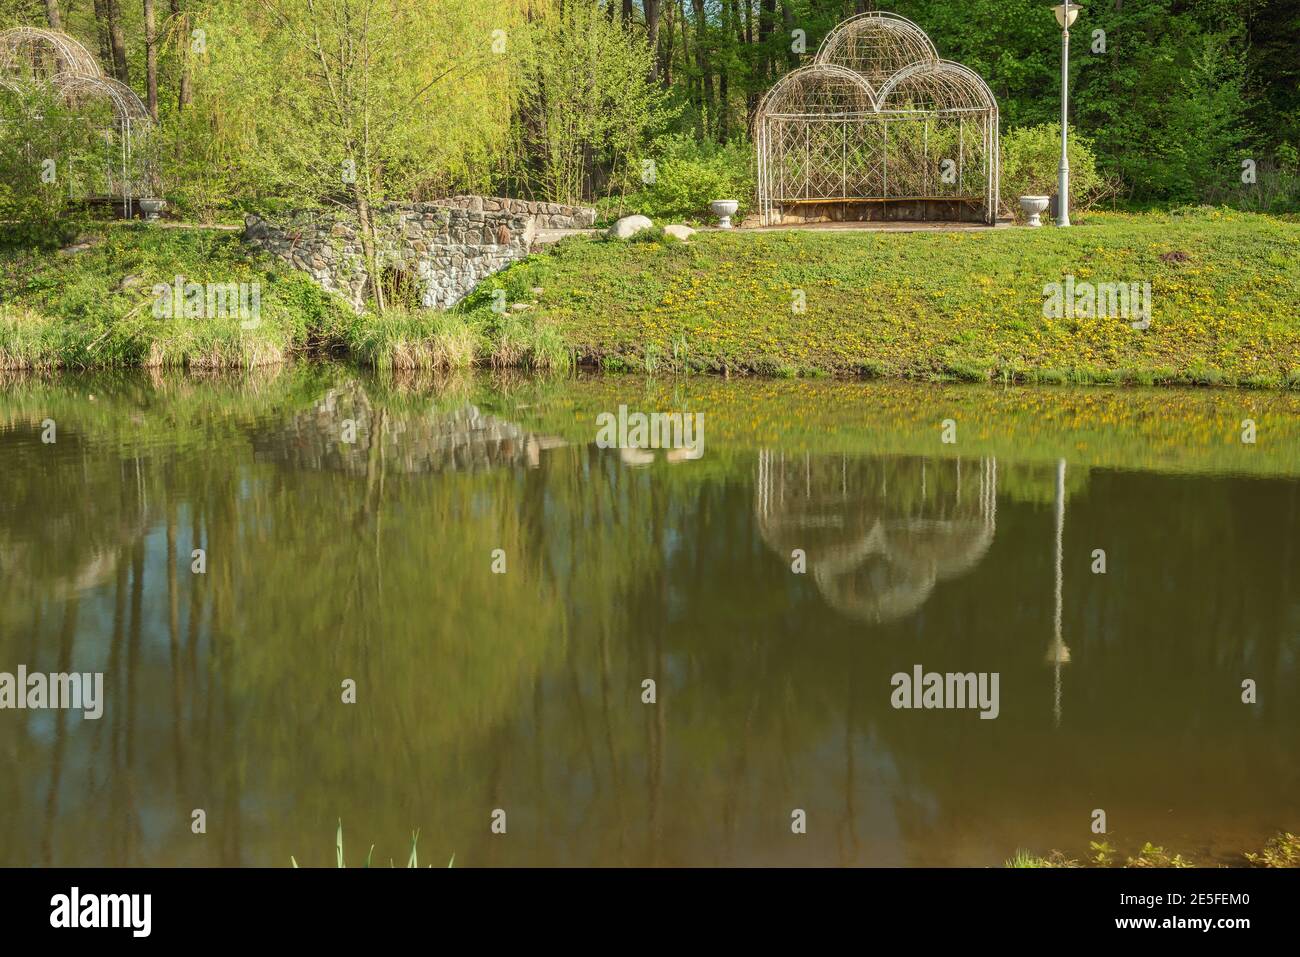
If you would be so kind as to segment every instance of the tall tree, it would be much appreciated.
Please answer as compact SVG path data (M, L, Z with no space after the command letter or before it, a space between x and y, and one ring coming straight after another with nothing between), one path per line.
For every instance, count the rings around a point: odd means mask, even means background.
M650 80L655 83L663 72L659 38L661 11L661 0L644 0L644 7L646 23L647 42L654 55L652 63Z
M155 122L159 120L158 99L158 66L155 9L155 0L143 0L144 27L146 54L146 104L150 114Z
M707 26L707 20L704 0L692 0L692 7L694 15L696 65L699 72L701 86L699 99L701 135L707 138L710 133L710 118L713 111L714 92L712 66L710 62L708 46L705 41Z
M177 44L179 64L179 73L177 95L178 112L183 111L192 102L191 76L188 58L190 41L188 28L189 18L181 11L180 0L170 0L170 10L173 27L177 32Z
M112 57L112 75L121 82L130 85L126 41L123 27L121 6L117 0L104 0L104 10L107 22L107 31Z

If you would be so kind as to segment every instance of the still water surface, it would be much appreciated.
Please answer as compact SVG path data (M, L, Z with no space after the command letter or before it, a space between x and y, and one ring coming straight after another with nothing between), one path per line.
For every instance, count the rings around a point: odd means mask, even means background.
M849 383L650 383L628 378L542 384L485 379L397 384L329 368L210 380L133 375L10 380L0 390L0 670L104 672L106 705L99 721L68 711L0 710L0 865L245 865L332 864L335 826L342 818L349 863L405 861L416 828L422 863L468 865L999 865L1018 848L1087 856L1092 809L1106 810L1111 845L1132 854L1147 840L1205 861L1230 861L1300 821L1300 480L1294 399L1261 395L953 389ZM651 412L671 406L706 414L704 455L695 461L596 448L594 415L622 403ZM891 708L892 674L924 670L999 673L999 714ZM1257 447L1242 446L1235 428L1246 412L1262 423ZM957 444L940 443L940 419L957 422ZM1241 703L1245 678L1258 683L1258 704ZM792 810L807 812L807 834L791 833ZM507 834L491 833L493 809L506 811ZM206 811L206 834L192 834L192 810ZM356 704L341 702L345 678L356 681ZM205 550L206 572L192 573L193 549ZM642 703L645 679L656 682L657 703Z

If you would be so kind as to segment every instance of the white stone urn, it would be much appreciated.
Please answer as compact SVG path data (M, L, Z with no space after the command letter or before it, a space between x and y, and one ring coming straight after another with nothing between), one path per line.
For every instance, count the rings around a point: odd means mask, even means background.
M157 221L159 216L166 204L165 200L158 198L140 198L139 205L146 221Z
M1040 214L1048 208L1050 201L1050 197L1041 195L1033 196L1020 196L1019 201L1022 211L1026 217L1027 225L1031 227L1037 227L1041 226Z
M710 202L710 210L719 220L718 228L727 229L732 228L731 217L737 212L739 204L737 200L715 200Z

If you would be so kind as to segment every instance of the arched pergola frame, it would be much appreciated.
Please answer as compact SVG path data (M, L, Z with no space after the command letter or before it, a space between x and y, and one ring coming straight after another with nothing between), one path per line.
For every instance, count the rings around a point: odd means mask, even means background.
M147 152L140 151L141 142L154 128L152 117L136 93L127 85L103 73L95 57L75 38L57 31L28 27L18 27L0 31L0 87L13 91L22 102L32 102L39 95L53 94L75 110L94 100L108 103L113 118L93 129L103 137L109 153L105 156L104 183L108 195L121 201L123 214L130 218L136 198L142 194L154 195L156 184L156 170Z
M763 96L755 115L759 211L764 225L815 220L950 220L995 223L999 204L999 123L997 102L983 77L961 64L941 59L929 37L914 22L890 13L868 12L845 20L825 37L812 63L787 73Z

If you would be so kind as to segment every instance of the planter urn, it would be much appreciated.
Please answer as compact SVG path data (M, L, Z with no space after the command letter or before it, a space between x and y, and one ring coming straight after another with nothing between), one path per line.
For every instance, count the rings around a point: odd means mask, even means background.
M157 221L165 205L165 200L158 198L142 198L139 201L140 210L144 213L144 219L149 222Z
M1026 218L1026 222L1029 227L1041 227L1040 215L1048 208L1050 197L1046 196L1020 196L1019 201L1022 210Z
M738 200L715 200L710 203L710 210L719 219L718 228L725 229L732 228L731 218L738 210Z

